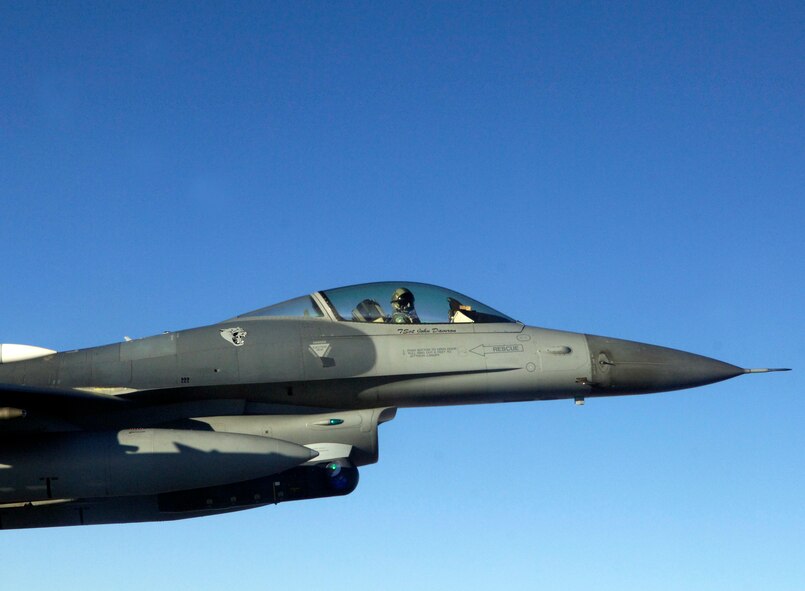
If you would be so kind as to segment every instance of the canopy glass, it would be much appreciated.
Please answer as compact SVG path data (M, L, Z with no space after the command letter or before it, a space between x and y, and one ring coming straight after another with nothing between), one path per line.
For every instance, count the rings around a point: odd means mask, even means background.
M341 321L403 324L436 323L512 323L513 319L475 300L457 292L429 284L406 282L378 282L331 289L300 297L244 314L239 317L325 317L322 306L327 306L332 316Z

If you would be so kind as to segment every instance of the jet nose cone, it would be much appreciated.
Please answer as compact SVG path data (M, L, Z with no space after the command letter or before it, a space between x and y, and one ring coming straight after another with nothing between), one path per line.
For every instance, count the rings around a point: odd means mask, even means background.
M682 389L704 385L728 379L745 373L744 369L718 360L682 351L637 342L586 335L591 357L592 367L591 386L602 394L605 392L613 394L646 393Z

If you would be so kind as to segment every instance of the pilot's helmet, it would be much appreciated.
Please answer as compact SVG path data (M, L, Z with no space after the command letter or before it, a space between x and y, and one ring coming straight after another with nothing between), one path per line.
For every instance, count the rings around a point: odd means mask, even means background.
M394 291L391 300L391 304L394 310L403 311L408 311L414 308L414 296L412 292L406 288L400 287Z

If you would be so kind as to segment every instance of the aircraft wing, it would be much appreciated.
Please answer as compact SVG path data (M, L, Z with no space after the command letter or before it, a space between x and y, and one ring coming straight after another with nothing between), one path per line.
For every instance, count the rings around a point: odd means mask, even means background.
M34 432L58 432L82 430L111 430L135 427L145 428L156 426L182 428L182 423L194 417L254 414L265 415L307 415L338 410L327 407L306 407L289 404L257 404L249 401L249 387L211 388L161 388L144 390L118 395L86 390L5 384L0 383L0 434Z
M57 431L82 429L87 417L96 417L101 415L118 413L131 404L127 400L104 394L69 389L8 384L0 384L0 433L27 431Z

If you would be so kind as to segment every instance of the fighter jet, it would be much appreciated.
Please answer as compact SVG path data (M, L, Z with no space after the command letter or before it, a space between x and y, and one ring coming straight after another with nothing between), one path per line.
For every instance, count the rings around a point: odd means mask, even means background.
M0 529L172 520L229 512L284 502L349 494L358 484L358 467L378 461L378 425L394 418L397 408L465 404L569 399L581 405L586 398L653 393L701 386L749 373L780 371L776 369L748 369L682 351L625 340L527 326L467 296L441 287L413 282L381 282L324 290L240 315L212 325L85 349L58 352L36 346L0 344Z

